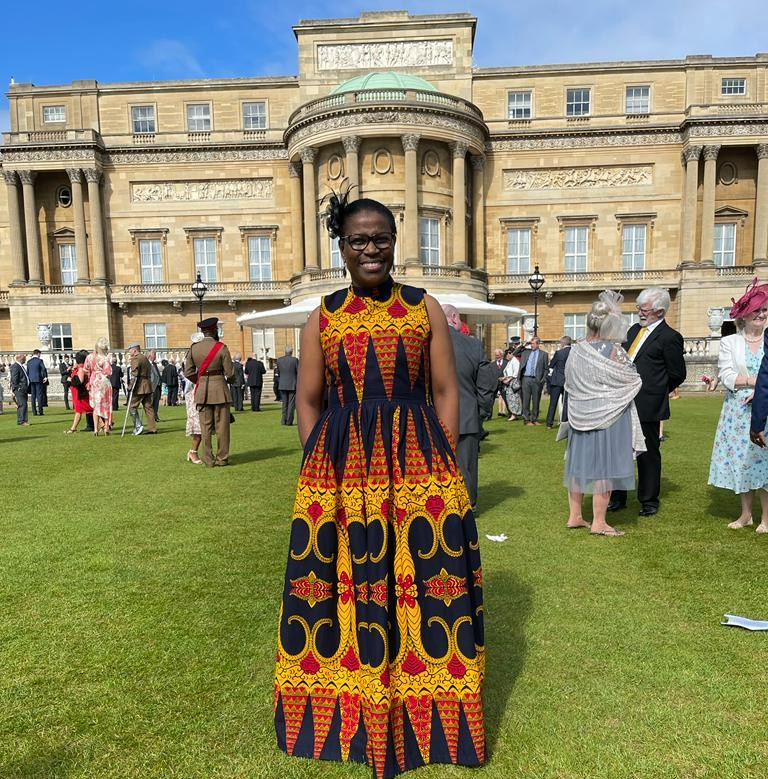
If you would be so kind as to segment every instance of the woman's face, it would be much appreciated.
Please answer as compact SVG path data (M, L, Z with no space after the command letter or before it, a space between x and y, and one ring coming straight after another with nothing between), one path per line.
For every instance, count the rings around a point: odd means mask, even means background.
M765 327L768 316L768 307L764 306L758 310L747 315L746 321L757 327L761 328L761 329Z
M395 237L392 233L391 224L384 214L370 210L362 210L348 217L344 223L344 238L341 242L341 252L353 284L360 287L371 288L379 286L388 278L394 262ZM392 238L388 248L378 248L372 240L368 241L366 246L360 250L352 248L349 239L354 236L379 237L382 244L384 235Z

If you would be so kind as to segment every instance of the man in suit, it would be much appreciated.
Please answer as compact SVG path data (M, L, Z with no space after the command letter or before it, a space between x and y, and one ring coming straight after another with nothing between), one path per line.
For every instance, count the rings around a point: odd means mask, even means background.
M63 389L64 401L66 410L70 410L70 405L69 401L70 391L69 392L70 383L69 379L72 368L72 364L69 355L64 355L58 366L61 382Z
M501 381L507 362L503 349L494 349L494 359L490 364L490 369L497 378L497 384L494 396L499 398L498 407L498 416L506 416L507 409L504 397L504 385Z
M44 364L41 358L41 350L34 349L32 358L26 363L26 369L30 385L32 408L33 415L43 415L44 382L47 382L47 372Z
M299 360L293 356L293 351L292 347L286 347L284 356L277 359L277 367L279 371L279 382L278 386L282 402L282 411L281 424L286 425L292 425L293 423L295 408L295 399L297 380Z
M455 454L466 483L472 508L476 510L478 487L478 470L479 448L481 437L481 416L492 414L493 404L497 383L495 372L488 370L489 363L478 339L461 333L461 321L458 310L448 303L442 306L446 317L453 346L459 389L459 437Z
M566 407L566 398L563 394L565 382L565 366L570 352L572 339L568 336L563 336L559 341L560 348L555 352L549 365L549 404L546 422L547 429L553 428L555 413L559 399L563 395L563 411L561 415L562 420L567 418Z
M152 349L147 353L147 358L150 368L150 380L152 388L152 405L156 422L161 421L159 417L159 407L162 394L162 387L161 372L156 362L156 350Z
M540 405L540 400L548 370L548 355L540 349L540 339L535 335L531 340L529 346L522 353L520 369L522 407L523 417L527 426L537 426L541 424L538 420Z
M266 369L254 352L247 360L245 364L244 370L246 382L249 388L251 401L251 411L260 411L260 406L261 394L263 386L263 379Z
M233 406L236 411L243 411L243 400L245 380L244 368L241 361L241 353L235 353L233 357L233 364L234 374L230 386L232 397Z
M648 450L637 457L638 481L637 496L641 506L639 516L650 516L658 513L661 478L661 459L659 433L661 421L670 418L669 394L685 380L684 342L681 334L667 324L665 317L670 305L670 297L667 290L660 288L647 288L639 294L636 301L639 323L632 326L623 345L642 380L641 390L634 400ZM626 508L627 492L614 490L608 505L608 512Z
M16 354L14 362L11 367L10 380L10 388L15 400L17 408L17 424L23 426L29 426L28 419L28 396L30 388L30 383L26 365L26 355L22 354Z
M116 355L112 354L111 357L111 373L109 378L112 389L112 407L113 411L118 410L119 404L120 390L122 385L123 371L122 367L118 364Z
M234 367L228 347L219 341L217 317L210 317L198 323L198 327L204 336L202 340L192 344L184 360L185 376L195 384L195 403L199 414L203 449L202 460L209 467L228 465L230 442L230 409L231 397L228 384L234 378ZM217 439L217 452L214 458L212 448L212 438L214 431Z
M174 358L169 361L163 361L164 365L161 375L161 381L168 387L167 406L174 406L178 405L178 390L179 384L177 367Z
M145 431L139 417L138 410L140 405L144 411L148 434L156 434L156 419L153 404L153 391L151 377L151 365L147 357L141 353L140 344L136 342L128 345L128 352L130 359L130 384L129 388L131 400L129 407L129 413L134 423L134 435L140 435Z

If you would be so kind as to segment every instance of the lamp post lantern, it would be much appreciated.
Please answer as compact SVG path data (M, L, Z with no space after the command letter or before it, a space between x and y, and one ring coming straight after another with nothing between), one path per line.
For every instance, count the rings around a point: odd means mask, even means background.
M531 287L533 293L534 305L534 317L533 336L538 337L538 314L537 307L539 292L545 282L545 277L540 273L538 265L535 265L534 272L528 279L529 286Z
M196 279L191 288L192 292L199 302L200 314L200 322L203 318L203 300L208 289L206 284L202 281L200 273L198 271Z

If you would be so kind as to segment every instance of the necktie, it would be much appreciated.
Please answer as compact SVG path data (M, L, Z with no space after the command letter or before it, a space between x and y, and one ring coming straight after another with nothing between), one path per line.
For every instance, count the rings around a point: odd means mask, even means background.
M636 335L627 352L630 357L634 357L634 356L640 345L646 333L646 327L640 327Z

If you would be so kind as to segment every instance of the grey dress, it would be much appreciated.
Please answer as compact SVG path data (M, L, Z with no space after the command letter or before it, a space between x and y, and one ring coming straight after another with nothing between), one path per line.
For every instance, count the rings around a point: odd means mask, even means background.
M587 431L569 430L567 448L565 458L564 485L569 490L588 494L609 492L613 490L633 490L635 485L635 467L632 442L631 403L609 428ZM596 341L588 343L606 359L610 359L615 346L610 341ZM578 357L572 351L570 358ZM568 403L574 403L572 397Z

